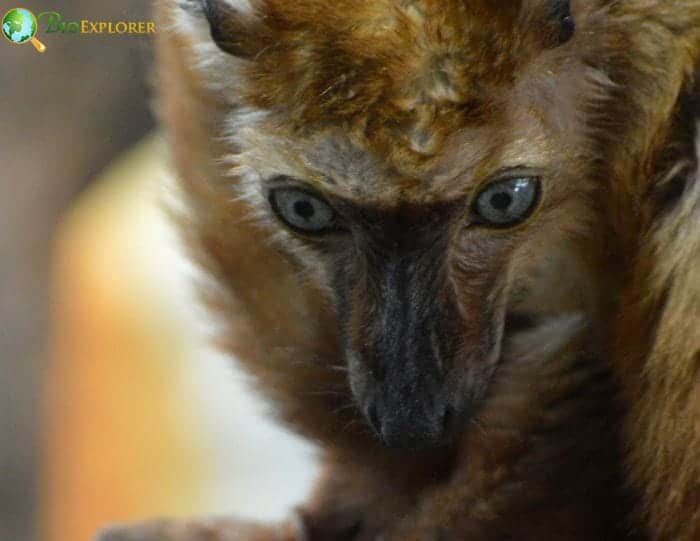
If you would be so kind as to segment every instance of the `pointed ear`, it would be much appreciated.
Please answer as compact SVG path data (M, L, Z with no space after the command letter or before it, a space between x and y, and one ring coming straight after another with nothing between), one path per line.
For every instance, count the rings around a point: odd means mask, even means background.
M201 0L203 10L209 23L213 40L221 50L238 57L245 58L252 58L265 47L269 41L269 30L254 13L235 8L224 0Z
M571 12L570 0L548 0L549 4L549 26L551 30L548 34L547 45L552 48L560 46L567 42L573 37L575 30L575 22Z

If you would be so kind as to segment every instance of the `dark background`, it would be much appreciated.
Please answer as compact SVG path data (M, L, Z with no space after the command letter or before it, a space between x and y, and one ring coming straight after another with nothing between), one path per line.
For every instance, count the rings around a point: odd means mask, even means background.
M0 37L0 225L0 541L22 541L35 539L40 449L39 441L42 376L46 369L45 351L50 299L48 284L52 235L64 209L114 157L134 143L155 124L151 110L151 37L127 35L97 36L42 34L41 29L38 36L49 48L42 56L29 44L17 46ZM66 20L94 19L112 21L150 19L150 3L143 0L122 0L115 2L78 0L9 2L0 2L0 15L19 4L37 14L45 10L59 11Z

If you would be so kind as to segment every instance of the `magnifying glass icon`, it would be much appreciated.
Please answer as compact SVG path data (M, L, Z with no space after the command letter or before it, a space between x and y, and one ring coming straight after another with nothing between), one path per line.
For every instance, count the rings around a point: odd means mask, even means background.
M35 37L38 29L38 24L37 19L32 12L24 8L13 8L6 12L2 19L2 33L12 44L23 44L29 42L33 45L38 52L42 53L46 51L46 46L39 40Z

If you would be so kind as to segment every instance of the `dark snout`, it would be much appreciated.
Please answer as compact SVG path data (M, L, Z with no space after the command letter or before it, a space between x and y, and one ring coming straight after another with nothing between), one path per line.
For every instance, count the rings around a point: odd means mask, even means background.
M453 439L462 415L455 391L449 384L448 375L453 364L454 349L451 345L451 328L435 298L416 313L423 301L413 295L411 301L404 306L400 296L394 296L384 305L385 317L377 320L373 343L365 349L363 361L368 368L362 399L364 412L372 428L387 446L416 449L446 445Z
M455 386L451 385L450 376L456 353L455 343L461 323L460 315L450 302L453 296L445 292L446 285L439 262L426 250L421 253L405 254L392 258L385 256L382 262L377 264L373 316L365 320L363 343L358 347L359 361L366 370L358 398L369 424L387 446L416 449L446 445L454 438L463 417L463 408Z
M416 319L412 316L402 318L396 313L384 321L372 346L366 349L362 362L368 367L359 398L365 415L371 427L388 447L417 449L447 445L453 440L464 416L464 406L456 386L450 378L450 370L453 365L453 349L450 345L449 326L444 324L444 316L433 310L425 312L425 319ZM391 301L387 308L391 311Z
M464 359L464 318L458 305L454 284L448 277L448 247L451 229L451 215L460 213L462 209L439 205L434 208L401 207L390 211L364 212L357 220L361 225L352 231L356 249L351 260L337 269L336 282L343 338L348 360L350 383L355 400L371 428L388 447L418 449L447 445L458 435L470 404L465 392Z

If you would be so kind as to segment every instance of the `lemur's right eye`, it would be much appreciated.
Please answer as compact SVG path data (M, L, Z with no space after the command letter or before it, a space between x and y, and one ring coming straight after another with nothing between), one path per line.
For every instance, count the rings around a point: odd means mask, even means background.
M336 229L335 213L330 205L318 196L302 189L285 187L271 190L269 196L269 201L278 218L288 226L293 229L303 233L310 233L315 234L327 232Z

